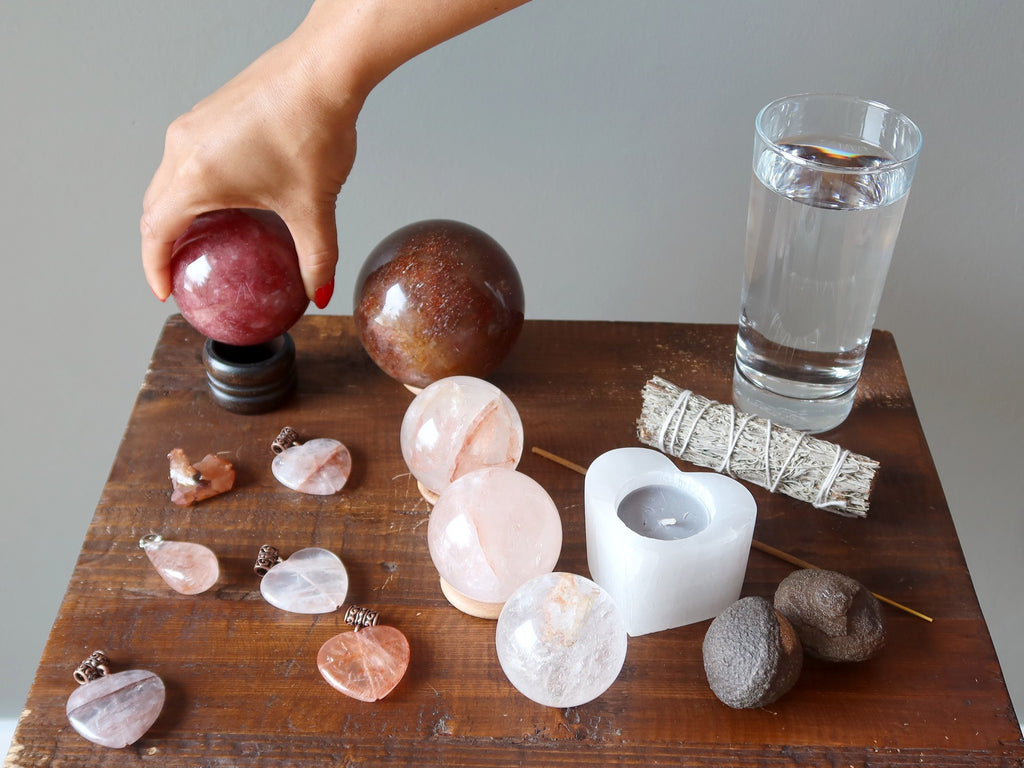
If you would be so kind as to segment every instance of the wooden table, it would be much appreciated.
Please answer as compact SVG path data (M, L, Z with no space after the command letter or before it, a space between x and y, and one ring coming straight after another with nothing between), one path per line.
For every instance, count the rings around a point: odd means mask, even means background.
M612 688L592 703L563 710L533 704L508 684L495 657L493 623L460 614L443 599L425 541L429 511L400 457L399 426L412 395L380 372L362 351L350 317L306 317L294 329L301 383L295 397L277 413L235 416L212 404L200 361L201 339L180 317L169 318L156 350L35 677L8 764L18 766L422 766L777 765L906 766L1024 765L1021 735L891 334L875 333L854 412L828 439L882 462L868 519L846 519L752 486L760 510L754 538L859 579L873 590L934 617L932 624L886 607L889 641L879 658L859 664L833 665L809 660L794 690L764 709L735 711L718 702L705 683L700 647L708 622L631 639L624 668ZM642 386L654 374L717 400L729 401L734 326L530 321L510 358L490 378L512 398L523 419L527 448L519 468L546 487L559 507L566 536L558 569L587 575L584 533L583 477L529 451L535 445L584 466L607 449L636 445ZM342 612L320 616L286 614L263 601L251 564L263 543L273 543L285 556L302 547L322 546L339 553L349 570L351 602L373 607L410 638L413 664L395 692L375 705L351 700L325 685L314 663L320 644L343 629ZM63 712L75 666L94 649L106 650L116 669L147 668L161 676L169 691L163 713L145 737L123 751L96 747L73 732ZM286 490L271 476L269 443L285 424L307 437L336 436L351 448L356 466L348 487L337 497L313 497ZM221 581L207 593L188 598L168 590L137 545L150 532L208 545L220 556ZM225 452L239 471L234 491L186 509L171 504L166 453L178 446L196 460L207 452ZM743 594L769 596L792 566L752 550Z

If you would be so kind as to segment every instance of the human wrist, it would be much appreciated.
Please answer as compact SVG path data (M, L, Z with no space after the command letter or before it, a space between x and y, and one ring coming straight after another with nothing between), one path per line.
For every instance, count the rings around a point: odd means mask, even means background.
M318 100L331 112L346 116L357 114L374 87L390 73L392 67L383 63L381 54L373 38L374 17L378 15L376 0L317 0L300 26L288 40L295 48L305 75L315 82Z

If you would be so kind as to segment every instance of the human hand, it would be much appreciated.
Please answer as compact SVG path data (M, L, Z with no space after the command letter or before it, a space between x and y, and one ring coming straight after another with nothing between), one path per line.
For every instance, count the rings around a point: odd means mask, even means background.
M398 66L433 46L526 2L522 0L423 0L413 4L399 0L315 0L299 28L220 89L171 124L167 132L163 158L144 197L144 211L140 222L143 266L152 291L163 302L171 292L170 262L173 244L198 214L217 209L247 207L273 210L285 221L295 241L306 294L323 309L333 292L333 277L338 255L335 209L337 196L353 165L356 149L356 118L371 89Z
M173 122L167 131L163 158L146 192L141 222L143 268L151 289L162 302L171 292L170 264L173 244L198 214L222 208L261 208L275 211L285 221L295 242L305 291L318 307L325 307L331 296L338 249L335 210L337 196L353 165L356 151L356 119L362 99L348 97L317 74L316 47L297 33L263 55L231 81Z

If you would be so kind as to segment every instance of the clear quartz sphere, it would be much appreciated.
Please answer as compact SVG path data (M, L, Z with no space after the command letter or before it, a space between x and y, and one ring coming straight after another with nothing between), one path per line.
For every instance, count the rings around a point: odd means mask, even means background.
M515 406L501 390L485 380L467 376L453 376L437 381L423 389L414 399L405 414L400 432L402 455L411 473L423 487L439 495L453 480L473 470L488 467L517 468L523 449L523 426Z
M442 578L460 593L474 600L486 603L503 603L521 585L533 577L551 572L559 557L562 541L562 527L557 508L548 493L533 479L512 469L492 467L473 471L456 479L441 494L430 515L427 538L431 557Z
M608 689L618 676L624 662L627 648L627 633L621 616L611 596L593 581L574 574L557 572L536 577L519 587L506 603L498 619L496 630L496 649L500 664L510 682L525 696L542 705L561 708L581 705L598 697Z

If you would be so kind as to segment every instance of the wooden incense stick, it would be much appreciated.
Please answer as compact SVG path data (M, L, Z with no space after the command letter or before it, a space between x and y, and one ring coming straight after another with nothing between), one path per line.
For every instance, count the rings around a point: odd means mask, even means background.
M808 569L821 569L820 567L757 540L752 540L751 544L753 548L798 567ZM535 454L576 472L586 476L587 468L538 447L532 447L531 451ZM933 622L932 618L893 600L873 592L874 597L882 602L928 622Z

